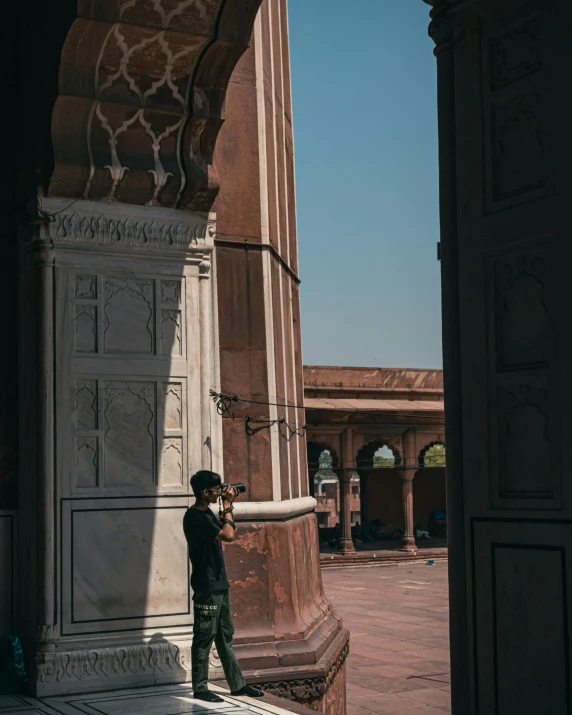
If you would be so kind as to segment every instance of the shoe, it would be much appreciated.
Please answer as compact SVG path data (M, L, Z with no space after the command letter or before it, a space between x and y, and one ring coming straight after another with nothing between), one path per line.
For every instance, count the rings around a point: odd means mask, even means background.
M243 696L256 697L256 698L265 696L263 692L249 685L245 685L244 687L237 691L231 692L231 696Z
M224 702L224 700L213 692L206 690L208 691L194 692L192 696L196 699L203 700L203 701L215 703Z

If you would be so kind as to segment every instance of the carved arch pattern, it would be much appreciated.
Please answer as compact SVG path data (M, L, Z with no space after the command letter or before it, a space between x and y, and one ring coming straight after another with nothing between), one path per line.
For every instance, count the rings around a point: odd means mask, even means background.
M247 47L261 0L79 0L77 16L68 33L62 50L59 77L59 92L53 112L52 133L55 166L49 189L50 195L208 211L216 196L219 186L212 165L215 142L222 123L222 109L229 80L236 63Z

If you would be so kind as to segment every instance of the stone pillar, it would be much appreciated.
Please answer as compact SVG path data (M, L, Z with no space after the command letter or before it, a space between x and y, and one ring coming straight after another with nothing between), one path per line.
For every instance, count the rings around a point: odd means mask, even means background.
M353 473L351 469L345 469L338 472L340 488L340 524L341 528L340 545L340 553L345 554L355 553L351 532L351 478Z
M525 0L475 0L471 2L435 0L430 31L436 45L438 80L440 194L449 556L452 713L537 713L547 708L559 713L570 712L570 617L572 595L567 582L572 558L570 448L572 386L565 372L572 344L569 322L572 209L570 202L572 146L566 113L561 112L562 78L571 71L572 7L567 0L550 0L532 4Z
M313 494L309 494L306 442L304 434L303 389L294 180L293 140L286 2L265 0L255 25L251 46L232 75L225 105L226 120L219 137L214 164L220 176L221 190L215 205L217 216L216 257L221 391L253 399L233 404L235 419L223 419L223 468L226 481L245 481L248 492L237 502L235 517L240 521L237 541L225 548L235 622L236 654L249 682L334 715L343 715L345 707L344 663L348 636L324 595L319 564L318 529ZM257 430L245 431L245 417L261 419Z
M359 470L360 482L360 514L362 530L367 534L369 534L370 518L367 496L368 488L368 483L370 475L370 472Z
M400 476L402 483L402 502L404 518L404 533L401 550L408 552L417 552L417 547L414 534L413 486L413 473L405 472L401 472Z

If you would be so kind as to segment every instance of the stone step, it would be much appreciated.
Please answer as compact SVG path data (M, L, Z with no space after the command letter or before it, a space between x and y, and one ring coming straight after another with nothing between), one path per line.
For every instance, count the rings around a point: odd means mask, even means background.
M116 691L107 691L82 695L78 694L52 697L39 700L34 698L22 695L0 695L0 712L4 715L87 715L168 715L239 715L311 715L314 711L284 699L273 696L265 696L259 699L230 696L229 691L212 683L208 687L224 698L225 703L208 703L193 699L191 684L180 684Z
M440 561L447 560L448 556L447 549L440 549L433 551L429 549L423 549L414 553L390 551L362 552L358 552L350 555L334 554L320 554L320 565L322 569L346 567L354 567L394 565L403 563L435 561Z

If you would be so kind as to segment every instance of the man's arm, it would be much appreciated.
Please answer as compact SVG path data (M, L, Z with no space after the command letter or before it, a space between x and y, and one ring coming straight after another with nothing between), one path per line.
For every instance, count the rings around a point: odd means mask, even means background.
M216 538L218 540L228 543L234 541L236 529L231 523L225 522L222 528ZM231 487L222 493L223 511L232 509L232 503L237 493ZM234 523L232 516L232 511L227 511L223 517Z

